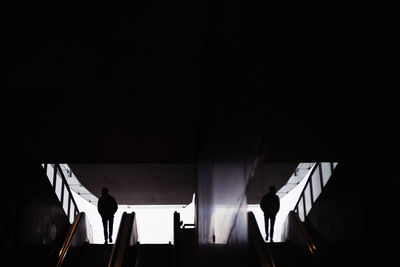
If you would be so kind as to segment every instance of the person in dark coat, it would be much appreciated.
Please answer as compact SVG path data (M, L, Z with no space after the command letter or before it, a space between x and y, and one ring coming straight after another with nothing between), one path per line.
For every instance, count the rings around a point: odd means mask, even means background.
M118 208L117 202L116 202L115 198L111 196L108 192L109 192L108 188L103 188L102 191L102 195L99 200L98 203L98 211L100 214L102 218L104 233L105 244L107 244L109 239L110 244L112 242L113 224L114 215Z
M270 186L272 187L269 187L269 191L262 199L260 205L261 208L264 213L265 228L266 236L266 241L268 241L269 234L268 236L269 220L270 222L270 232L269 230L270 237L270 241L273 242L273 238L275 219L278 212L280 208L280 200L278 196L276 194L276 189L274 186Z

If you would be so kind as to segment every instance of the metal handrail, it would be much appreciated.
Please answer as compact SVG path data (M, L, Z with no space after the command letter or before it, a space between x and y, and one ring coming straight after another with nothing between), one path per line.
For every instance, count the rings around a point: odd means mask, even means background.
M309 175L300 195L299 194L299 198L294 207L294 211L298 213L299 213L299 209L301 204L302 204L304 215L304 221L307 215L307 210L306 205L307 207L306 198L306 190L310 188L310 205L312 206L315 202L320 192L322 192L325 185L324 184L323 166L321 162L316 162L312 167ZM313 177L318 168L319 170L319 181L320 189L319 193L318 192L316 195L314 191L315 187L313 185ZM332 162L329 163L331 174L331 176L333 172L336 165ZM299 203L302 201L304 203Z
M128 247L136 244L138 239L136 217L134 212L128 214L128 213L124 212L122 216L120 225L115 244L114 244L109 262L107 267L120 267L123 265L126 251Z
M183 224L182 227L182 229L188 229L188 227L190 227L195 228L195 224Z
M316 162L312 167L306 183L303 188L298 200L295 205L295 208L297 208L300 201L304 195L308 185L310 183L310 179L311 180L313 175L319 164L319 162Z
M53 179L52 187L56 193L56 189L57 173L61 179L61 196L59 196L59 200L64 211L70 221L71 203L73 207L73 218L75 219L76 217L79 213L79 209L72 194L72 192L61 168L60 164L50 164L52 166L53 170L53 177L49 177L49 179ZM63 203L64 205L64 195L65 189L68 193L68 206L65 210ZM47 164L43 164L43 167L45 171L45 172L47 176L47 171L49 164L46 163Z
M317 247L310 233L305 225L301 220L299 216L296 212L292 211L289 214L290 217L291 215L300 229L303 235L306 242L308 248L314 259L318 264L319 262L319 258L318 254Z
M296 224L302 233L308 249L313 257L313 259L318 266L321 263L319 255L319 251L311 235L303 221L306 222L307 214L306 191L309 187L310 193L310 207L314 204L318 197L321 193L326 183L324 185L324 181L323 164L320 162L316 162L313 166L308 177L306 182L293 211L291 210L286 220L288 224L292 217ZM330 175L332 175L335 167L335 163L332 162L328 163L330 167ZM300 206L302 204L304 215L304 220L301 219L299 214ZM319 169L319 176L313 177L318 168ZM319 188L312 184L318 180ZM326 177L325 181L327 181L330 177ZM315 188L318 188L318 191L314 192ZM316 180L312 181L315 177Z
M69 194L69 201L73 201L72 202L75 208L76 214L80 213L79 212L79 210L74 198L72 194L72 192L67 181L63 172L61 168L60 164L56 164L56 167L60 174L63 181L63 183Z
M79 223L80 223L82 218L84 215L84 213L79 213L77 217L75 219L74 223L70 225L70 226L65 239L58 255L57 263L56 266L59 267L61 266L70 247L72 239L78 228Z
M254 215L253 212L248 212L248 227L250 239L255 249L261 267L276 267L274 260L270 251L265 249L263 245L264 243L261 233L259 229Z

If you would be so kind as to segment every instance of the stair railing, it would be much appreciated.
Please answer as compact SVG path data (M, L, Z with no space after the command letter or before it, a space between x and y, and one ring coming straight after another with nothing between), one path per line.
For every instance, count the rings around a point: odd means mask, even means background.
M301 242L305 242L305 244L311 254L316 266L321 266L321 260L319 254L319 250L305 224L306 218L313 205L321 193L324 187L327 183L337 165L335 162L316 162L312 167L310 173L293 211L290 212L285 222L285 231L282 238L283 240L292 239L289 237L291 225L297 225L296 228L300 231L303 238Z
M126 253L129 246L132 246L136 244L138 240L138 236L137 227L135 212L129 213L124 212L122 216L120 225L116 240L112 250L111 256L107 267L120 267L124 265L124 261L126 257Z
M248 212L248 231L249 239L253 248L254 248L258 261L261 267L276 267L275 263L270 251L264 247L264 241L261 233L258 226L254 215L253 212Z
M42 164L46 174L66 214L70 223L73 223L75 219L79 213L79 210L67 181L65 177L64 173L61 168L60 164Z
M306 217L311 209L312 206L318 197L321 193L324 187L332 174L334 169L338 164L334 162L316 162L312 167L310 174L306 183L294 208L294 211L299 215L300 219L304 222Z
M64 241L58 254L57 262L55 267L61 267L66 259L66 256L70 248L75 247L81 246L86 243L93 243L93 236L92 229L88 221L85 213L81 211L76 217L76 218L69 228Z
M314 259L315 260L319 263L319 258L318 254L317 247L311 235L306 226L300 219L297 213L293 211L292 210L289 214L293 219L302 233L305 240L308 248Z

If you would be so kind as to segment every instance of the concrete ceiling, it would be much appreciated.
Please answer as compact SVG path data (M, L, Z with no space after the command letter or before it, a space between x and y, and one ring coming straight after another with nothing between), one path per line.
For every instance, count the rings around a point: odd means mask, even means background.
M226 94L224 99L228 103L232 92L253 88L261 93L254 98L265 104L265 114L268 119L265 144L265 162L280 162L323 161L387 156L398 148L398 101L397 94L398 72L398 45L390 39L395 31L389 31L389 24L379 27L377 21L352 19L348 16L328 15L321 16L304 3L272 1L267 10L262 1L254 1L243 6L238 13L228 7L230 1L220 1L213 6L207 1L126 1L111 6L107 3L73 2L29 3L22 8L18 2L10 2L4 20L10 22L3 33L4 63L7 67L6 78L2 80L2 95L0 99L1 140L1 160L32 160L40 162L99 163L192 163L196 161L196 150L202 106L207 100L203 92ZM229 88L220 88L232 79ZM363 21L363 28L353 21ZM231 69L238 69L234 76ZM223 109L224 101L218 103ZM368 12L353 12L360 15ZM218 19L224 16L230 20ZM50 6L54 12L47 11Z
M178 164L171 164L166 163L162 164L69 164L75 175L80 181L90 192L98 197L101 195L101 189L105 187L109 188L112 195L115 196L119 204L140 205L183 204L189 204L195 191L195 165L186 163ZM284 185L291 175L296 167L298 163L263 163L257 170L254 178L250 181L247 192L247 200L249 204L257 204L265 193L268 191L268 186L275 185L278 189Z
M247 190L247 204L259 204L262 198L269 190L269 186L274 186L277 188L277 192L282 186L284 186L291 176L295 170L299 163L262 163L258 168L255 173L254 178L249 182Z
M193 188L193 165L196 161L202 111L214 93L221 96L216 106L223 110L235 91L256 93L252 99L264 107L262 115L266 117L264 151L264 163L285 162L289 165L266 165L266 171L250 185L249 200L256 203L268 183L281 185L294 169L290 162L352 160L360 158L385 158L398 151L398 69L398 44L389 39L397 29L389 30L389 24L378 26L379 20L370 20L368 12L348 12L353 14L366 15L365 19L354 20L353 16L337 15L344 10L351 10L346 2L346 8L321 2L319 10L333 10L332 15L314 11L307 3L274 1L248 1L239 7L239 1L154 1L97 2L30 2L22 8L19 2L11 1L3 19L9 23L2 33L6 79L2 79L2 94L0 99L1 143L1 161L67 162L89 190L98 195L102 186L108 186L123 204L189 202ZM129 164L134 165L85 165L90 164ZM240 105L240 95L235 95Z
M105 187L109 188L110 192L116 199L119 204L140 205L180 204L188 204L192 201L192 196L195 190L194 185L194 175L195 173L194 164L183 163L181 164L165 164L69 164L75 175L80 181L90 192L98 197L101 196L101 189Z

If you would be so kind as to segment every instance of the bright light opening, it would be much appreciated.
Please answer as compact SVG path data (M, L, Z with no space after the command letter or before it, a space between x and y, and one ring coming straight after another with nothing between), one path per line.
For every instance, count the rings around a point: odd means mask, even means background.
M276 242L281 242L281 236L283 229L284 223L290 211L293 210L301 194L305 184L307 181L307 177L304 179L292 190L287 194L280 199L280 209L276 217L274 232L273 240ZM247 210L253 212L255 217L261 233L264 240L266 235L265 230L264 215L259 205L260 204L247 204Z
M116 213L114 217L113 233L112 237L115 242L123 212L135 212L137 221L138 241L143 244L159 244L173 242L173 213L176 211L180 213L181 220L185 224L194 224L194 195L191 203L187 206L183 205L119 205ZM74 198L81 212L85 212L92 228L93 234L93 243L104 243L103 227L101 217L97 210L97 207L80 196L73 192Z

